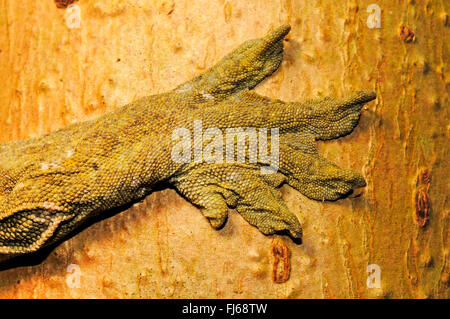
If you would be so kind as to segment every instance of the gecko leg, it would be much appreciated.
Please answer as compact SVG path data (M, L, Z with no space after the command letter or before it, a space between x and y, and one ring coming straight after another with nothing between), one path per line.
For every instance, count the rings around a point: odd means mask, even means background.
M214 110L216 117L205 116L205 119L212 118L218 122L208 123L214 126L222 123L222 128L237 127L244 125L259 127L280 127L279 164L280 173L265 175L260 175L252 168L245 168L230 164L199 164L193 169L185 169L183 173L175 177L172 181L177 189L196 205L200 206L204 214L216 228L226 221L226 206L233 206L227 198L234 198L226 193L231 191L237 198L235 205L238 212L251 224L256 226L266 235L282 230L288 230L292 236L297 238L301 236L301 229L295 216L288 211L277 189L281 183L285 182L308 197L317 200L336 200L349 194L353 188L366 186L362 174L346 169L342 169L320 156L314 144L316 139L330 139L349 134L357 124L362 106L376 96L370 92L358 92L345 99L326 98L302 103L294 102L288 103L260 96L251 91L245 90L222 102L220 110ZM269 179L277 178L282 174L285 178L276 183L268 183Z
M278 69L283 57L283 41L291 27L283 25L259 39L247 41L201 75L168 92L142 98L98 119L70 125L65 128L39 137L0 145L0 253L13 254L31 252L51 243L78 227L82 222L107 210L140 200L160 182L171 182L189 201L198 206L214 227L221 227L226 221L228 208L235 208L248 222L267 234L287 230L294 238L300 238L302 231L296 216L287 209L279 190L281 184L287 183L307 196L319 200L333 200L343 197L356 187L364 186L365 182L361 174L341 168L319 156L315 144L316 140L329 140L349 134L357 126L363 104L375 99L375 93L366 91L357 92L344 99L325 98L300 102L286 102L257 95L250 90ZM242 148L252 149L255 139L262 145L258 137L251 136L270 129L279 132L279 156L270 159L272 174L263 174L260 167L267 164L258 154L242 154ZM243 157L251 163L242 163L197 161L198 141L211 147L235 144L235 137L238 145L237 158ZM182 148L183 162L172 159L175 146ZM209 129L208 134L214 137L214 143L207 144L202 133ZM272 154L272 145L276 145L272 133L265 144ZM171 139L178 128L182 140L178 143ZM239 147L240 137L248 138L243 147ZM195 161L184 161L185 153ZM202 132L201 139L197 139L197 132ZM194 157L190 151L194 144Z

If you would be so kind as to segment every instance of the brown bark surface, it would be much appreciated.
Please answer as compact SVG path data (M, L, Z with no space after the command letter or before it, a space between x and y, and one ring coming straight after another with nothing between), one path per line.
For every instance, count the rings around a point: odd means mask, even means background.
M86 120L111 111L139 97L165 91L199 74L245 40L262 36L270 29L284 23L291 23L292 29L285 44L285 57L280 70L256 89L258 93L288 101L331 95L341 97L356 90L369 89L376 91L379 98L366 107L356 130L346 138L319 144L320 152L339 166L364 172L368 185L360 195L335 202L313 202L285 185L283 190L288 206L300 219L305 234L301 246L283 236L265 237L232 210L226 227L219 231L213 230L201 213L172 190L157 192L127 210L87 228L52 251L46 259L37 265L17 267L0 272L0 298L393 298L449 298L449 167L450 2L443 0L356 1L186 0L81 0L74 3L81 11L80 28L72 28L74 10L54 1L0 1L0 143L40 135L76 121ZM367 266L379 265L381 288L367 287ZM381 10L381 28L368 28L369 8L374 2Z

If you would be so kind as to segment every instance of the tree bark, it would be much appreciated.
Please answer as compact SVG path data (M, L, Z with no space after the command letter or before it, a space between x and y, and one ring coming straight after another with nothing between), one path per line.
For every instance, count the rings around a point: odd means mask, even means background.
M0 1L0 143L40 135L77 121L87 120L111 111L139 97L166 91L202 72L243 41L261 36L274 27L287 22L293 27L285 44L285 57L280 70L255 89L258 93L287 101L295 101L328 95L342 97L354 91L369 89L377 92L377 100L367 105L356 130L347 137L318 144L321 154L342 167L362 171L368 183L360 195L334 202L314 202L284 185L283 192L289 207L300 219L304 233L303 243L298 245L285 236L264 236L232 210L226 227L218 231L212 229L199 211L172 190L157 191L129 209L89 227L51 251L47 258L35 265L24 265L0 271L0 298L386 298L449 298L449 139L450 135L449 114L450 2L422 0L376 1L323 1L141 0L135 1L81 0L70 6L52 1ZM380 11L380 26L376 22L377 7Z

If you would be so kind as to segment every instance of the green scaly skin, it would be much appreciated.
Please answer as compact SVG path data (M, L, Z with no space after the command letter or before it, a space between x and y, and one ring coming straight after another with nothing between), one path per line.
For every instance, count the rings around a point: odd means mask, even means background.
M375 93L364 91L355 93L344 99L327 98L289 103L260 96L250 90L280 67L283 56L283 39L291 28L285 24L262 38L245 42L206 72L169 92L142 98L113 112L87 122L77 123L40 137L0 144L0 254L16 255L34 252L45 246L60 240L90 218L108 210L141 200L163 181L172 185L192 203L196 205L216 229L225 223L229 207L235 208L246 220L266 235L285 230L294 238L301 238L302 230L298 219L287 208L281 197L279 187L286 183L311 199L320 200L335 200L343 197L355 188L365 186L364 178L360 173L338 167L318 154L314 144L316 140L334 139L351 133L358 122L362 106L375 98ZM174 144L171 133L182 126L192 131L195 120L201 120L204 128L217 128L225 132L226 128L278 128L280 136L278 171L272 174L260 174L261 163L196 163L177 163L170 157Z

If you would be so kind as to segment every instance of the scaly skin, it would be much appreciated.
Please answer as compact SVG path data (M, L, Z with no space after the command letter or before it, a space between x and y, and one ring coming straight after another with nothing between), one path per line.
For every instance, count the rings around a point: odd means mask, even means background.
M374 92L358 92L345 99L325 98L303 102L287 103L257 95L251 89L275 71L280 65L283 55L283 39L291 28L284 24L261 39L247 41L203 74L167 93L142 98L111 113L90 121L75 124L37 138L0 144L0 254L16 255L33 252L64 237L88 219L105 211L141 200L162 182L171 184L192 203L196 204L215 229L225 224L228 207L233 207L249 222L266 235L285 230L294 238L301 238L302 230L297 218L287 208L280 195L279 187L285 182L311 199L320 200L336 200L348 194L353 188L365 186L364 178L357 172L340 168L320 156L314 145L315 140L335 139L350 133L358 123L362 106L375 98ZM229 163L210 163L202 162L176 163L170 155L175 143L171 136L175 129L183 127L193 131L195 120L202 120L203 129L216 128L224 131L228 128L279 128L279 171L272 174L260 174L261 162Z

